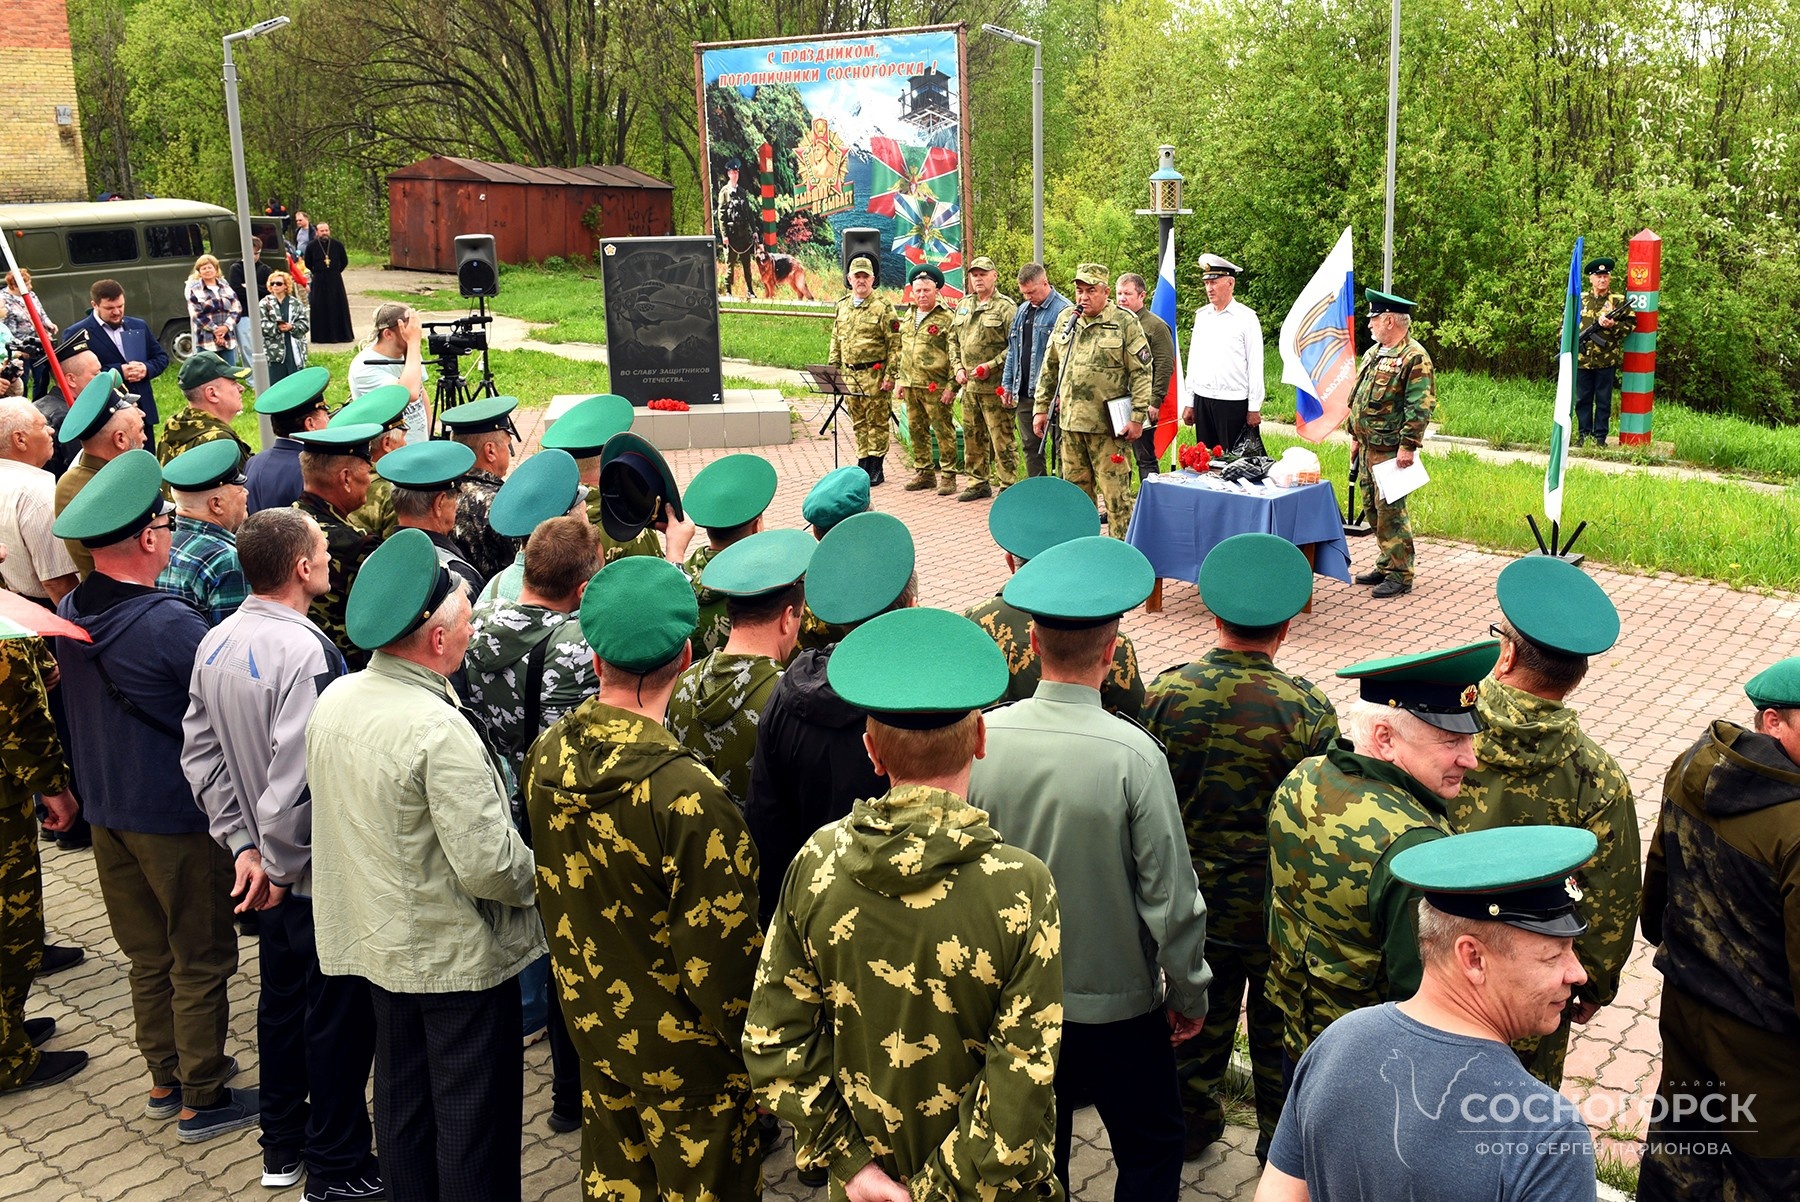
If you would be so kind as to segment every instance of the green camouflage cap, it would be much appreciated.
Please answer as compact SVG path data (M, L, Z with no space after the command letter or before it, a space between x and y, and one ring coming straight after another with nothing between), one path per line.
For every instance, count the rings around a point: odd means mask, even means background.
M123 454L106 463L69 503L53 524L52 533L57 537L79 541L89 548L108 546L138 534L157 517L174 509L162 494L163 475L154 454L138 448Z
M67 444L85 440L97 434L115 414L128 407L136 407L136 398L124 389L122 377L116 369L101 372L84 387L64 418L57 438L60 443Z
M447 598L454 584L450 572L440 564L436 546L423 530L405 528L383 541L366 559L357 572L346 606L345 630L352 643L367 651L390 645L419 629Z
M823 535L847 517L868 511L871 503L869 476L861 467L845 466L826 474L810 490L802 505L802 518Z
M476 455L473 449L463 444L441 440L432 440L399 447L386 455L375 466L375 473L398 487L421 491L442 491L454 488L460 478L475 465Z
M874 264L868 256L859 255L851 259L847 269L847 274L852 275L860 273L868 274L872 276L875 274Z
M760 532L734 543L711 558L702 571L700 582L704 587L727 596L750 597L789 587L805 575L818 545L812 535L803 530L778 529Z
M1547 936L1573 939L1588 929L1575 910L1583 895L1572 874L1592 859L1598 850L1598 837L1586 828L1544 825L1513 825L1469 832L1416 844L1397 853L1391 864L1393 876L1420 889L1433 909L1467 919L1498 922Z
M1290 620L1304 608L1313 594L1313 569L1297 546L1273 534L1248 533L1231 536L1214 546L1204 559L1196 581L1203 603L1217 618L1240 627L1274 627Z
M698 608L693 588L680 568L666 560L645 556L628 556L606 566L593 577L583 597L579 619L583 636L598 657L605 663L635 674L649 673L676 658L692 636L698 623Z
M511 416L519 403L517 397L497 396L484 398L447 409L440 414L439 420L454 436L503 431L516 435Z
M609 439L629 429L635 416L635 410L626 398L613 394L599 394L588 398L572 406L547 429L541 440L542 447L565 450L577 459L598 456Z
M301 443L306 450L325 455L348 455L370 460L369 442L383 433L382 427L374 423L350 423L342 425L330 424L321 430L299 431L290 436Z
M637 537L654 519L658 500L666 501L676 519L684 516L681 494L665 459L653 445L639 435L626 431L611 437L602 449L599 485L601 492L601 522L607 535L620 542L628 542Z
M375 424L384 431L401 428L405 425L404 412L411 400L411 394L405 386L396 383L377 386L340 408L330 419L329 426Z
M250 376L252 369L235 367L214 352L202 350L194 353L182 363L177 380L178 388L186 392L218 379L234 379L241 382Z
M1110 272L1108 267L1103 264L1087 262L1079 264L1075 276L1077 282L1084 283L1093 286L1103 286L1110 283Z
M991 536L1001 548L1018 559L1028 561L1052 546L1072 539L1096 535L1101 527L1094 503L1079 487L1053 475L1026 478L1004 489L990 505L988 524Z
M699 526L716 529L741 526L762 514L774 497L778 483L776 469L767 459L752 453L738 453L725 456L703 467L690 482L683 494L687 515Z
M996 268L993 259L985 255L976 257L968 263L967 270L972 272L976 271L995 272Z
M1758 709L1800 707L1800 656L1785 658L1760 672L1745 685L1746 695Z
M1365 292L1369 317L1391 312L1410 315L1416 307L1415 302L1397 295L1366 287Z
M567 514L575 503L580 490L579 469L573 456L563 450L552 448L530 456L511 472L494 496L489 509L489 525L496 533L513 538L527 537L545 520Z
M1487 639L1457 647L1365 661L1339 669L1336 676L1359 680L1361 700L1407 710L1427 723L1453 733L1477 733L1485 727L1475 712L1478 682L1491 672L1499 656L1499 640Z
M257 396L254 406L255 413L273 415L306 410L323 404L323 394L330 381L330 371L324 367L315 366L302 369L276 382Z
M889 514L869 512L845 518L820 540L808 572L808 601L816 618L833 625L851 625L862 622L889 608L901 596L912 577L915 561L915 549L911 535L902 522Z
M242 469L242 456L238 443L232 439L214 439L197 445L175 456L162 469L164 481L173 489L186 492L205 492L225 484L243 484L245 479Z
M853 629L834 649L827 662L827 683L846 701L867 711L879 722L907 729L922 730L946 727L1003 696L1010 680L1006 662L996 643L979 625L960 615L940 609L908 608L882 614ZM929 654L930 668L922 671L918 658L922 651Z
M1001 595L1006 603L1032 616L1035 621L1052 628L1075 629L1093 626L1114 619L1146 601L1157 582L1153 567L1139 549L1120 540L1096 535L1064 541L1033 557L1009 579Z
M1496 593L1501 610L1514 630L1524 639L1550 651L1571 656L1593 656L1613 647L1620 633L1620 619L1616 608L1599 584L1579 568L1563 560L1541 555L1518 559L1504 567L1497 578Z

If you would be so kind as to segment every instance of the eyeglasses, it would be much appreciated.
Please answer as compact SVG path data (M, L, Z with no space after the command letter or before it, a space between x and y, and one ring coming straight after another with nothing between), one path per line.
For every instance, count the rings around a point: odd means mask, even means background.
M157 521L153 521L144 528L151 531L168 529L172 529L173 523L173 517L172 515Z
M1488 633L1492 636L1503 641L1510 641L1511 637L1508 631L1505 630L1496 624L1491 624L1488 628Z

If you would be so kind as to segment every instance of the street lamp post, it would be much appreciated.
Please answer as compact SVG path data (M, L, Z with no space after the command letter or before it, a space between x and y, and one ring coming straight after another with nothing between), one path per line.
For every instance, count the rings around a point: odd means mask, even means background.
M1138 215L1153 215L1159 219L1159 244L1156 262L1158 272L1172 240L1174 217L1193 212L1181 207L1184 178L1174 167L1174 146L1168 143L1158 146L1159 166L1149 177L1150 195L1150 208L1137 210Z
M262 36L289 24L289 17L282 15L263 21L249 28L223 36L223 75L231 156L233 165L240 236L240 253L243 260L250 335L251 365L255 390L260 394L268 385L268 367L259 319L260 299L251 239L249 199L237 87L237 71L233 56L233 43ZM264 444L270 441L272 433L265 416L262 420Z
M1401 0L1392 0L1391 8L1388 95L1383 257L1383 290L1391 292L1395 214L1395 191L1400 33Z
M981 28L989 33L1033 48L1032 94L1033 114L1033 233L1034 261L1040 264L1044 262L1044 222L1043 218L1044 180L1043 136L1043 71L1041 42L997 25L985 24Z

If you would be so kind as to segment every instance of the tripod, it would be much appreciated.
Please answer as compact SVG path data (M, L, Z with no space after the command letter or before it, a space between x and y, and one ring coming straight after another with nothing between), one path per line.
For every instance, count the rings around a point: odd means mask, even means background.
M481 334L481 345L479 351L479 375L472 381L460 373L460 359L463 352L448 347L434 359L439 371L431 406L430 424L434 437L441 437L440 418L443 411L481 398L499 396L498 389L491 370L485 325L488 321L484 297L478 297L479 322L475 323Z

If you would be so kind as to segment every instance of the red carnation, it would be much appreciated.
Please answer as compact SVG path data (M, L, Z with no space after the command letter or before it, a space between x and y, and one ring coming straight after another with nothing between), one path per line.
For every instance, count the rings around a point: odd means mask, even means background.
M988 367L984 364L976 367L974 371L975 378L980 379L985 379L988 374Z
M1225 455L1225 451L1221 445L1215 445L1211 450L1211 455L1215 457L1222 457Z
M1123 463L1124 461L1122 454L1115 453L1111 457L1111 462L1116 463Z
M870 370L877 372L883 371L885 364L882 362L877 362L872 364Z
M927 387L927 392L934 392L938 390L938 384L935 382L928 382Z

